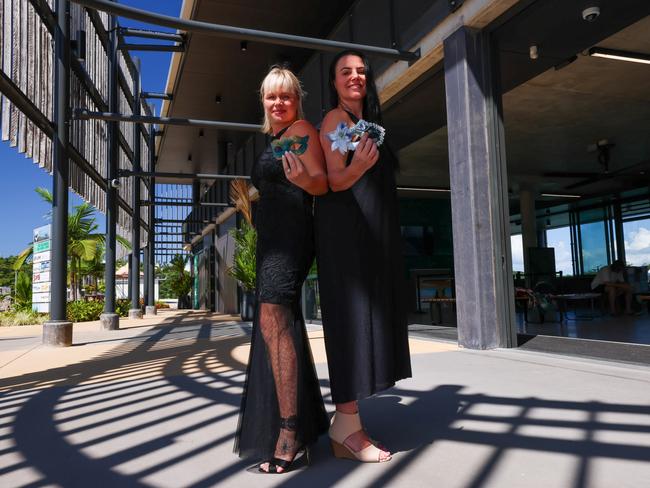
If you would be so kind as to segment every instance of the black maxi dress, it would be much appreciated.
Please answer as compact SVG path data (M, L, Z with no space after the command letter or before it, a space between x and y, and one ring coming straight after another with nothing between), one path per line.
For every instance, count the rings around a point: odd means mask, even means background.
M270 144L255 164L252 171L252 181L260 193L255 219L257 234L257 271L256 308L254 316L249 360L234 449L242 457L269 459L274 455L276 444L285 444L292 453L299 447L313 443L328 429L329 425L314 366L300 305L301 288L314 259L313 218L313 197L287 180L281 162L274 159ZM281 430L281 417L290 418L288 430L286 423ZM275 138L282 136L283 130Z
M411 376L410 358L408 341L405 274L401 250L401 240L393 159L384 146L380 146L380 159L351 188L317 197L315 209L316 244L321 308L333 403L343 403L361 399L392 386L399 380ZM353 154L350 150L345 164L350 165ZM358 118L348 112L352 121L357 124Z

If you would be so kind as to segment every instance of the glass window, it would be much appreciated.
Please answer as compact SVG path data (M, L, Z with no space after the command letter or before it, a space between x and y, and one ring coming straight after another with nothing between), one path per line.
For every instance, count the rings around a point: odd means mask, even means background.
M623 230L625 246L625 253L626 261L629 265L638 266L650 265L650 219L646 219L633 221L623 223Z
M512 266L513 272L524 272L524 264L523 247L522 234L517 234L515 235L511 235Z
M573 261L571 249L571 239L570 226L553 229L548 229L546 232L547 246L553 248L554 247L556 271L562 271L564 277L573 275Z
M583 265L583 272L586 274L596 273L600 268L608 265L607 252L607 245L605 231L605 226L603 221L598 221L581 225L580 230Z
M412 225L401 227L404 247L403 251L405 256L432 256L434 252L433 226Z

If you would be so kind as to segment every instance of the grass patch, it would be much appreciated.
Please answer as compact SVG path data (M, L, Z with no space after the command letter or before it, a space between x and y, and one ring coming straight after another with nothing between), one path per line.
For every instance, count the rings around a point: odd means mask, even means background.
M31 311L27 311L13 311L0 313L0 326L38 325L40 325L49 319L49 314L42 314Z

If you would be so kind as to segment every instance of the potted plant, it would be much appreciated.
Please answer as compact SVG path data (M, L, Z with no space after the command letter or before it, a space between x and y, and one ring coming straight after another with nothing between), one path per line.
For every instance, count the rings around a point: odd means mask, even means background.
M192 280L190 273L185 270L186 260L182 255L178 254L173 257L169 264L167 276L168 284L172 294L178 298L178 309L187 309L191 308L191 302L189 296L191 290Z
M252 221L250 190L248 183L243 180L234 180L231 184L231 189L230 193L231 201L244 218L237 229L233 229L230 233L235 242L233 265L227 272L237 280L241 290L240 297L240 312L242 320L249 321L253 319L255 307L256 267L256 252L257 234Z

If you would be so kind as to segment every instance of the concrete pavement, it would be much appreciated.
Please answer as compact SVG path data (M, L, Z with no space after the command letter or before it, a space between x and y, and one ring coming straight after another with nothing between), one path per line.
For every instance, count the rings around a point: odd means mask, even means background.
M368 430L396 453L391 462L371 466L333 458L325 437L314 448L312 466L284 475L255 475L245 470L252 463L236 458L231 451L247 355L249 326L235 317L193 312L167 311L154 318L121 321L121 331L100 331L98 323L75 324L73 347L59 349L40 346L40 327L0 327L0 486L127 487L290 486L500 487L558 487L647 488L650 484L650 368L513 350L481 351L461 350L451 343L411 338L414 377L360 404ZM324 398L330 400L322 336L319 326L308 326Z

